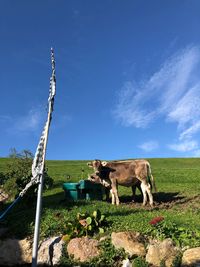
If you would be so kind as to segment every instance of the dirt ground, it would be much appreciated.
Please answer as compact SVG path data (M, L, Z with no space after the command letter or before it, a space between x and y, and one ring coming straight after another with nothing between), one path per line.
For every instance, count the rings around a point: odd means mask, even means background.
M159 193L154 194L154 208L157 209L171 209L178 206L183 209L188 208L200 208L200 195L196 195L191 197L187 197L179 194L179 192L167 193L163 192L159 192ZM151 209L148 203L144 208L142 205L142 197L141 195L137 195L135 200L133 203L131 196L122 196L120 199L121 204L127 205L133 208L140 208L147 209L147 210Z

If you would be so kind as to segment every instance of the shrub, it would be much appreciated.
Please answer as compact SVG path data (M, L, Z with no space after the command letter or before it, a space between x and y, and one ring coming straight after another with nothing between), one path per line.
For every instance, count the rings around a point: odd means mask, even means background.
M17 153L15 149L14 152L10 154L11 162L8 163L6 167L4 186L5 191L12 197L14 197L20 193L30 181L32 177L31 166L32 168L33 154L28 150L24 150L20 153ZM47 174L47 170L45 167L44 172L44 189L46 189L53 185L53 179ZM26 199L31 201L35 196L37 191L37 185L33 185L30 189L29 187L28 193L24 196Z

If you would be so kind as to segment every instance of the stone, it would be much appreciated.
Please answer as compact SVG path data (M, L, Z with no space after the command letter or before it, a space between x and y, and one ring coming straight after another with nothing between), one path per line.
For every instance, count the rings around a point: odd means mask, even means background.
M188 249L183 253L182 262L181 266L186 266L199 267L200 265L200 247L195 247L197 248L192 248Z
M132 264L129 259L125 259L127 260L123 260L122 263L122 267L132 267Z
M8 238L10 239L0 240L0 266L16 266L24 264L30 264L32 261L32 242L28 238L21 240ZM59 263L60 259L62 255L62 247L64 243L65 242L61 240L61 237L52 237L41 242L38 252L38 264L43 264L53 266Z
M21 252L21 258L22 262L27 263L31 263L32 261L32 241L30 241L30 240L26 238L27 239L19 240L19 245Z
M2 203L6 201L9 197L9 195L3 191L4 190L0 188L0 204L2 201Z
M0 240L0 266L4 265L9 266L18 265L20 264L31 263L32 259L32 243L27 239L20 240L16 239L14 239L8 238L10 239Z
M116 249L123 248L131 257L134 256L145 256L146 252L144 241L144 237L139 233L135 232L127 231L125 232L117 232L119 233L114 232L112 233L111 238L112 243Z
M43 241L42 242L39 247L38 254L38 264L47 264L51 266L57 265L61 259L63 246L64 242L61 237L51 237Z
M156 267L160 267L161 263L164 263L166 267L168 267L172 266L173 262L178 255L180 254L180 250L176 247L175 248L173 241L169 238L162 241L152 240L148 246L148 251L146 257L146 261Z
M86 237L80 237L82 238L77 238L71 239L67 246L67 251L69 256L73 256L74 259L79 261L82 262L90 261L93 258L99 256L100 252L100 250L98 247L98 242L97 240Z

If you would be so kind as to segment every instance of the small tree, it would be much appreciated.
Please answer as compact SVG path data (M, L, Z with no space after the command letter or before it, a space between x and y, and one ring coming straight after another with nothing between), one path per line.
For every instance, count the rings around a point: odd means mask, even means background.
M13 197L19 194L21 190L23 190L25 186L29 183L32 177L31 167L32 165L33 158L33 154L28 150L23 150L23 151L19 153L15 150L17 149L12 149L10 155L8 156L12 159L7 165L7 169L5 174L6 180L4 187L8 194ZM45 167L44 172L44 189L51 187L53 184L53 179L47 174L47 170ZM28 191L25 197L28 200L32 200L36 194L37 190L37 185L33 185Z

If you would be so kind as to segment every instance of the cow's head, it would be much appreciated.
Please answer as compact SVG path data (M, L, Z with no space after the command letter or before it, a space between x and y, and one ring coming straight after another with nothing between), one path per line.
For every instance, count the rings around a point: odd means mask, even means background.
M109 188L111 187L111 185L110 181L104 180L106 179L101 179L98 175L94 174L90 174L92 175L88 175L88 180L92 181L93 182L98 184L102 184L104 187Z
M94 168L93 169L96 175L100 175L99 174L103 165L104 166L108 163L105 161L101 162L103 161L96 159L94 161L90 162L87 163L88 167Z
M99 176L95 174L91 174L89 175L88 173L88 180L93 182L96 183L100 184L101 182L101 180Z

